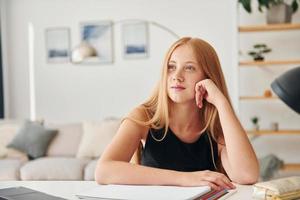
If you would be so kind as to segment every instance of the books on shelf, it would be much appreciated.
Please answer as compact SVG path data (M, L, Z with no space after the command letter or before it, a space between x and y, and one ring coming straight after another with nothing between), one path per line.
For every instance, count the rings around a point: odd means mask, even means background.
M211 200L218 199L223 196L225 197L229 192L225 189L215 191L211 190L209 186L191 187L168 186L136 185L100 185L89 190L75 195L81 199L120 199L124 200L128 199L133 200L141 200L139 199L148 200L161 200L165 199L180 200L198 199L199 200Z

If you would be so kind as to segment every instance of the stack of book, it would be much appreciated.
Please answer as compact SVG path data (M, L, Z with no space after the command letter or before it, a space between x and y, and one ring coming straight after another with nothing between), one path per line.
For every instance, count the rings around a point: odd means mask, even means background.
M287 200L300 199L300 176L292 176L294 177L289 177L263 182L258 183L254 185L254 190L253 197L257 199L272 200Z

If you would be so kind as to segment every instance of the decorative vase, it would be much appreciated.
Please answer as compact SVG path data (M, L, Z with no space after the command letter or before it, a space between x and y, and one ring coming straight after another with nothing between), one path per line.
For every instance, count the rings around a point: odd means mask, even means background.
M259 124L253 124L253 127L254 131L259 131Z
M278 131L279 130L279 126L278 122L272 122L270 128L270 129L274 131Z
M269 24L286 23L290 23L291 21L292 13L293 15L292 7L284 3L279 3L281 4L273 5L267 10L267 23Z

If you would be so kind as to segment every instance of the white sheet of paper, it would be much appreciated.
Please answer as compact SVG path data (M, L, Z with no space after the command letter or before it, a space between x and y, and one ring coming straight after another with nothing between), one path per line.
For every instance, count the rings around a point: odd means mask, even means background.
M108 199L131 200L163 200L167 199L178 200L187 200L194 199L210 191L210 186L192 187L165 186L155 186L133 185L100 185L96 187L89 190L75 195L83 199Z

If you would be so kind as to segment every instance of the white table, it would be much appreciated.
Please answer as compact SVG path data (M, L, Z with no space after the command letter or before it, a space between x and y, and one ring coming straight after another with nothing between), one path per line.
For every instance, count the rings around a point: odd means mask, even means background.
M22 186L26 187L43 192L56 196L72 200L78 200L78 198L74 195L80 192L88 190L91 188L95 187L97 184L93 181L0 181L0 189L9 187ZM237 192L231 196L228 200L250 200L252 195L252 186L241 185L237 185Z

